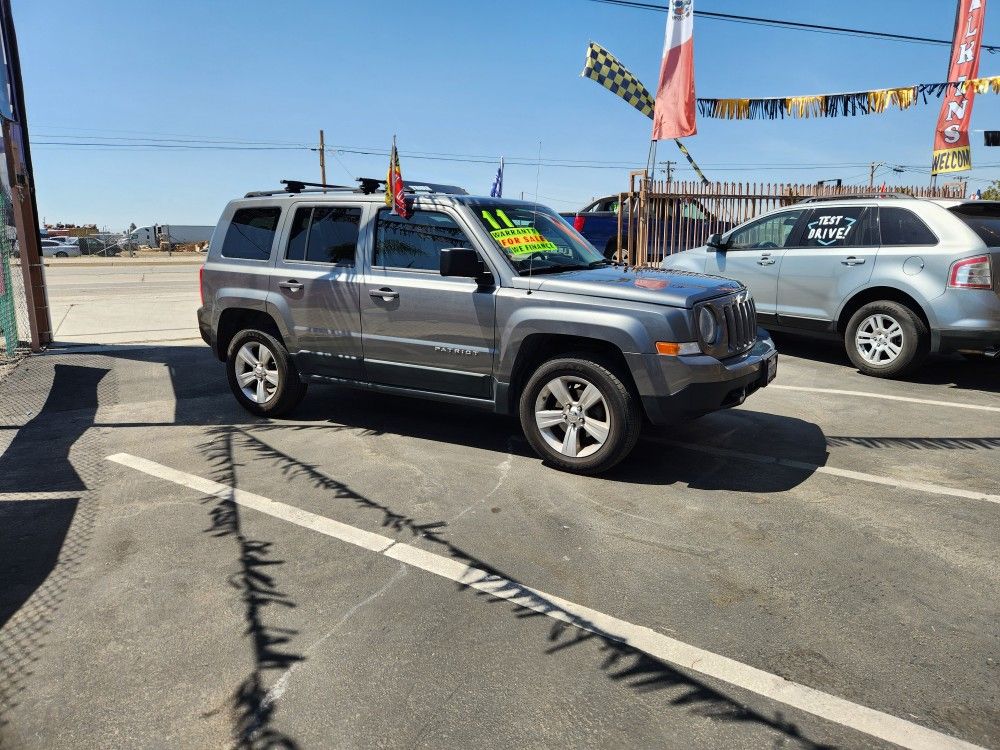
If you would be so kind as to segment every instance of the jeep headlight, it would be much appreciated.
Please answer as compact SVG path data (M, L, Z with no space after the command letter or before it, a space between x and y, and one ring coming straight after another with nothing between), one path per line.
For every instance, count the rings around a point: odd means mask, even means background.
M699 334L703 343L710 346L716 344L719 333L719 326L715 315L712 309L708 305L701 307L697 315Z

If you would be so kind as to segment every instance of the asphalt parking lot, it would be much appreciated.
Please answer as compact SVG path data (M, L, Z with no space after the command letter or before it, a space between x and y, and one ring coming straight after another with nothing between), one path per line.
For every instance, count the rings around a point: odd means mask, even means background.
M514 421L462 408L315 386L291 419L270 422L245 415L228 392L222 367L199 342L67 348L29 359L0 385L0 589L0 745L4 748L151 747L677 747L999 747L1000 370L995 363L939 358L911 382L883 382L856 374L835 347L778 339L782 354L776 383L738 407L671 430L648 431L631 457L603 478L576 477L545 468L531 452Z

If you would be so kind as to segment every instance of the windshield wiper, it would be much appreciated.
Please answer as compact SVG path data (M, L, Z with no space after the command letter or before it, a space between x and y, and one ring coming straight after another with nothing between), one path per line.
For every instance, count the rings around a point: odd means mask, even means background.
M589 263L587 267L592 269L612 265L612 263L605 259L603 259Z
M567 265L563 266L552 266L540 268L534 268L532 275L559 273L571 271L588 270L592 267L588 265ZM520 275L526 275L528 271L525 269L520 271Z

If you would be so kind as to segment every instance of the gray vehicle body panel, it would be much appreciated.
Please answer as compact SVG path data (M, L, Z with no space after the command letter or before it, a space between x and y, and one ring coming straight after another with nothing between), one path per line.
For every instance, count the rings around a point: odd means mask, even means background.
M958 348L987 349L1000 343L1000 248L988 247L966 223L946 209L967 201L907 199L859 199L799 204L766 214L751 221L802 208L901 208L914 213L937 238L936 244L888 245L836 249L792 247L720 251L704 246L670 256L660 265L667 270L709 271L729 275L747 285L757 302L762 325L773 329L836 335L846 325L846 317L859 295L887 289L910 296L919 306L930 327L932 351L946 351ZM946 286L950 269L954 261L985 254L991 255L993 290L957 289ZM753 222L748 222L728 232L724 239ZM758 265L766 256L775 262L766 265ZM851 257L864 262L846 265Z
M224 210L208 252L202 278L205 302L198 315L203 337L224 358L217 338L224 310L249 310L270 315L304 378L346 383L370 389L478 405L503 413L512 411L518 358L531 337L535 343L568 337L614 347L620 352L651 421L661 423L731 405L762 384L765 361L775 356L774 346L763 331L751 347L723 361L707 355L663 356L656 353L656 341L697 342L694 316L699 303L745 293L744 286L730 279L681 272L645 271L614 267L531 276L519 275L466 204L474 199L479 206L489 199L437 194L415 196L413 209L439 211L451 217L478 251L493 283L443 276L436 271L373 265L377 216L384 206L381 196L344 192L265 195L233 201ZM355 263L333 264L285 259L288 238L296 208L329 204L362 208ZM240 208L281 207L277 230L268 260L224 259L220 252L234 214ZM685 405L685 389L698 385L707 387L705 396L693 410ZM498 205L521 203L503 200Z

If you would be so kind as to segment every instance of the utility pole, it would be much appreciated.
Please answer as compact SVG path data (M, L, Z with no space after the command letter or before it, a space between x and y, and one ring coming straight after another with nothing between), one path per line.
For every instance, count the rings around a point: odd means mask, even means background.
M676 161L669 160L664 162L659 162L660 165L664 167L665 179L668 183L672 181L673 172L674 168L677 163Z
M36 352L52 342L52 329L42 263L39 225L19 56L10 0L0 0L0 40L3 46L3 55L8 81L0 80L0 86L10 85L11 100L9 109L2 113L2 135L12 200L31 338L31 349Z
M325 156L325 147L324 130L320 128L319 135L319 157L321 176L321 184L326 185ZM322 192L326 192L325 187Z
M869 187L874 187L874 177L876 169L883 164L879 162L872 162L870 165L870 172Z

